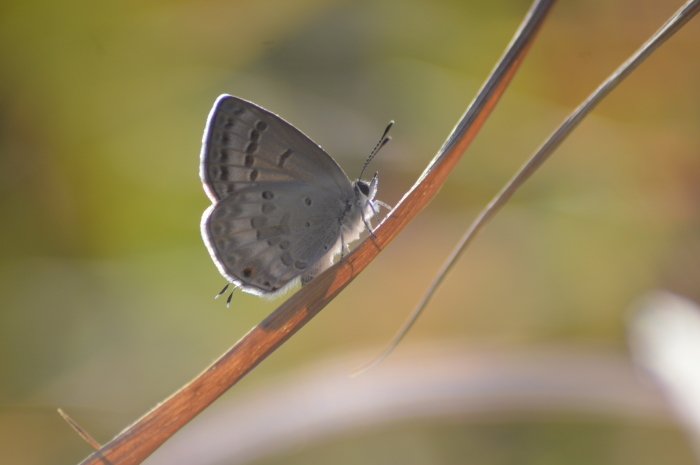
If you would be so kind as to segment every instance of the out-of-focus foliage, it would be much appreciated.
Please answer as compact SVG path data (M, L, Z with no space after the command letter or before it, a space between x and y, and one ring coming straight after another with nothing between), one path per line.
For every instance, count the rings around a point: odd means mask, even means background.
M380 174L380 199L394 205L435 153L512 36L530 3L524 0L282 1L75 1L6 0L0 10L0 464L76 463L90 451L54 412L60 405L102 443L196 374L277 305L249 295L235 295L231 310L212 298L223 284L199 237L199 217L208 204L198 179L198 154L205 118L216 96L226 92L254 101L296 125L338 160L350 177L355 177L386 123L394 118L393 138L373 166ZM632 299L650 288L663 287L700 300L700 59L700 19L695 19L625 82L589 117L466 253L408 339L415 341L462 339L526 345L536 341L581 341L623 348L625 311ZM331 306L227 395L261 385L269 375L292 369L326 353L380 347L402 322L466 226L555 125L680 6L679 0L564 0L556 7L505 97L438 197ZM615 463L615 456L634 456L635 441L617 440L626 430L593 422L548 436L549 426L534 429L535 440L513 440L514 426L463 429L460 435L516 451L476 463L510 463L520 447L552 447L552 457L566 457L570 437L585 435L612 441L610 454L584 463ZM641 431L662 451L680 442L677 430ZM533 453L539 459L521 463L546 463L547 454ZM377 463L392 463L386 450Z

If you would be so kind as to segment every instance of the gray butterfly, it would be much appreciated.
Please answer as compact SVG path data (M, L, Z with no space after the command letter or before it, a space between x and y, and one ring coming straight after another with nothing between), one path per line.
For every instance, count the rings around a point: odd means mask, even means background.
M368 221L384 203L374 199L377 189L377 174L368 182L359 180L351 182L337 163L316 144L286 121L250 102L228 95L221 95L215 102L205 129L201 155L200 176L207 194L213 203L203 214L201 228L203 240L220 273L230 282L249 293L269 296L284 292L299 279L305 284L332 264L335 257L366 228L371 230Z

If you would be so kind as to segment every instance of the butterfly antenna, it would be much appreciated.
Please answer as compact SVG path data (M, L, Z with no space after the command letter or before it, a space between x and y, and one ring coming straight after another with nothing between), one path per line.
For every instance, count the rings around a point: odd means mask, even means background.
M386 136L394 123L394 121L390 121L385 130L379 141L376 145L367 159L361 171L360 175L357 179L361 179L364 172L368 165L376 155L383 146L391 140L391 137Z
M215 296L215 299L218 299L221 295L225 293L231 283L227 283L225 287Z

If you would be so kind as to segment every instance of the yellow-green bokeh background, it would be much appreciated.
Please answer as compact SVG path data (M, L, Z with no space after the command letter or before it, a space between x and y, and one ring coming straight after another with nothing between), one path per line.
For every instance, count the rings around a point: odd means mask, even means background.
M0 464L76 463L90 452L54 412L61 405L103 443L206 366L278 304L239 293L230 310L211 298L224 284L201 243L198 220L208 203L198 178L198 154L205 119L216 96L226 92L255 102L289 120L327 150L353 178L387 122L394 119L393 139L373 165L380 174L380 199L394 205L436 152L512 36L529 5L527 0L207 1L14 1L0 5L0 452ZM700 19L695 19L607 98L491 224L460 261L407 342L460 339L517 345L582 341L625 350L625 318L631 301L647 290L661 287L700 299ZM437 198L340 297L226 396L254 388L269 377L331 354L380 348L399 326L470 221L564 116L680 6L679 0L561 0L500 104ZM553 433L542 458L533 448L528 463L547 463L552 457L567 458L567 441ZM663 454L681 435L675 430L643 433ZM488 436L494 449L514 426L490 433L493 424L473 434Z

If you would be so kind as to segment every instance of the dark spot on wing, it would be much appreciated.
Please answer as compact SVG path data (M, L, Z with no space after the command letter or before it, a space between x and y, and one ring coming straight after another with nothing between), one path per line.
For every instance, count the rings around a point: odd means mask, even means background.
M243 276L246 278L250 278L252 275L254 270L250 267L246 267L243 271Z
M295 267L296 268L302 270L306 268L308 263L300 261L296 261L294 265Z
M259 229L265 227L267 223L268 219L263 216L259 216L261 217L253 217L251 220L251 225L253 229Z
M270 200L274 198L274 194L270 191L263 191L262 193L262 197L267 200Z
M212 165L214 166L210 166L210 173L213 180L223 182L227 182L229 179L229 172L228 167L224 166Z
M267 129L268 125L266 122L262 121L257 121L255 127L258 131L263 131Z
M304 203L308 206L310 206L312 204L312 200L308 197L304 199Z
M293 260L290 253L288 252L282 253L281 260L285 266L289 266L292 264Z
M228 227L226 222L215 222L209 224L209 232L212 237L220 237L227 233ZM227 242L225 241L221 241L216 243L219 248L227 248L227 246L221 246Z
M246 167L252 167L254 162L254 156L249 154L245 156L244 163Z
M258 171L254 169L250 172L250 173L249 177L251 181L255 181L257 179L258 175Z
M226 148L222 148L219 150L219 154L218 161L222 163L226 163L228 161L229 155L228 151Z
M278 165L279 167L283 167L288 158L292 155L292 151L288 149L284 153L279 156Z

